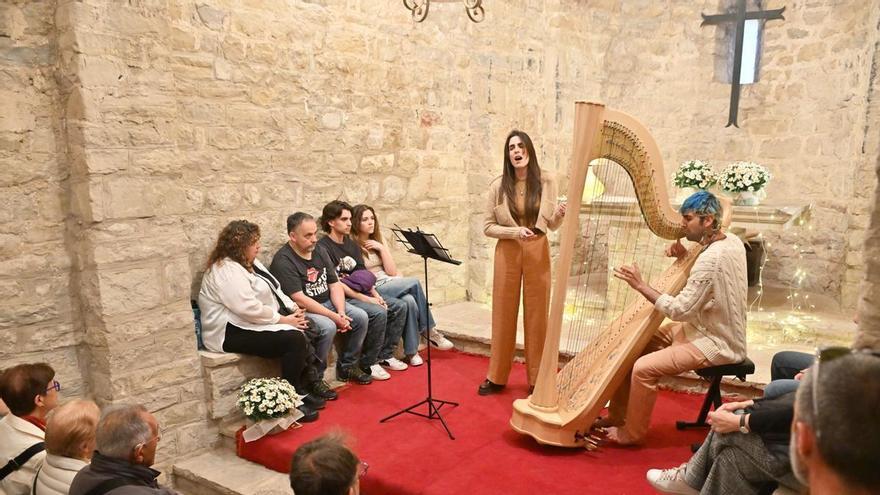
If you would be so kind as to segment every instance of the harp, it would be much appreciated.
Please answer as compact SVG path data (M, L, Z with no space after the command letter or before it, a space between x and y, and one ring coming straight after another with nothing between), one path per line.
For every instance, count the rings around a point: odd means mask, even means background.
M657 145L644 126L631 116L606 108L602 104L577 102L575 112L573 152L567 192L569 208L563 224L544 350L534 393L527 399L516 400L510 423L514 430L532 436L540 443L568 447L583 446L596 417L624 379L662 321L664 316L653 309L653 305L622 281L611 278L608 265L632 262L636 251L649 256L640 266L644 279L661 292L676 295L684 285L701 247L696 243L680 261L663 257L663 248L668 242L684 236L680 215L670 204L666 186L666 175ZM585 195L594 196L596 191L589 189L604 180L606 189L603 197L577 210L576 206ZM559 370L560 354L571 357ZM631 228L633 222L640 223L640 228Z

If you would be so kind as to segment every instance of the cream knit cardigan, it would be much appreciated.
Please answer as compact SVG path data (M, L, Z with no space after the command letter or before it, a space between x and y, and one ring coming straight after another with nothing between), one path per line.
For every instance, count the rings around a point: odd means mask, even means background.
M746 358L747 279L745 249L739 238L728 233L725 239L710 244L698 257L691 271L685 286L677 296L663 294L656 301L655 308L674 321L687 323L685 330L688 340L696 346L713 365L737 363Z

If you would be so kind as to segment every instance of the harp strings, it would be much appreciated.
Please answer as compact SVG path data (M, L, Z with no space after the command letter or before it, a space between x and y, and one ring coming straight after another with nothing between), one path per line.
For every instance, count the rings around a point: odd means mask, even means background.
M584 191L594 200L581 220L581 247L571 273L561 274L570 276L565 308L565 325L560 351L574 356L560 373L557 382L561 404L574 409L601 375L603 366L598 360L609 353L619 342L624 321L616 320L625 308L642 296L612 276L611 268L637 261L646 281L658 271L658 257L650 254L657 251L659 238L650 233L642 216L632 177L618 162L644 164L646 157L630 138L613 125L606 124L603 128L599 157L611 157L592 161L590 166L605 188L605 193L596 199L597 190Z

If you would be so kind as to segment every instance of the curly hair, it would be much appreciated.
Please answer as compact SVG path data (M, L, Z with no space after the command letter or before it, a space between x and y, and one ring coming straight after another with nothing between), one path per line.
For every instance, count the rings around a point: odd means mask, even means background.
M220 233L215 246L210 255L206 264L206 268L209 269L218 262L227 257L237 262L246 268L250 270L252 265L245 260L245 250L260 239L260 229L257 225L246 220L236 220L229 223Z

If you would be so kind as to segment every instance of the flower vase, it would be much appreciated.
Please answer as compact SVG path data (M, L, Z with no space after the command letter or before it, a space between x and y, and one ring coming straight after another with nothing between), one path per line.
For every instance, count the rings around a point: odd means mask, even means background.
M674 201L678 204L682 204L685 200L697 191L697 189L692 187L685 187L683 188L679 187Z
M739 192L733 201L735 205L744 206L758 206L761 202L766 196L763 189L756 191L745 191Z
M294 412L281 417L254 421L250 419L247 420L247 426L242 435L245 442L255 441L264 436L269 436L278 434L283 432L295 425L296 421L303 416L302 412L294 408Z

